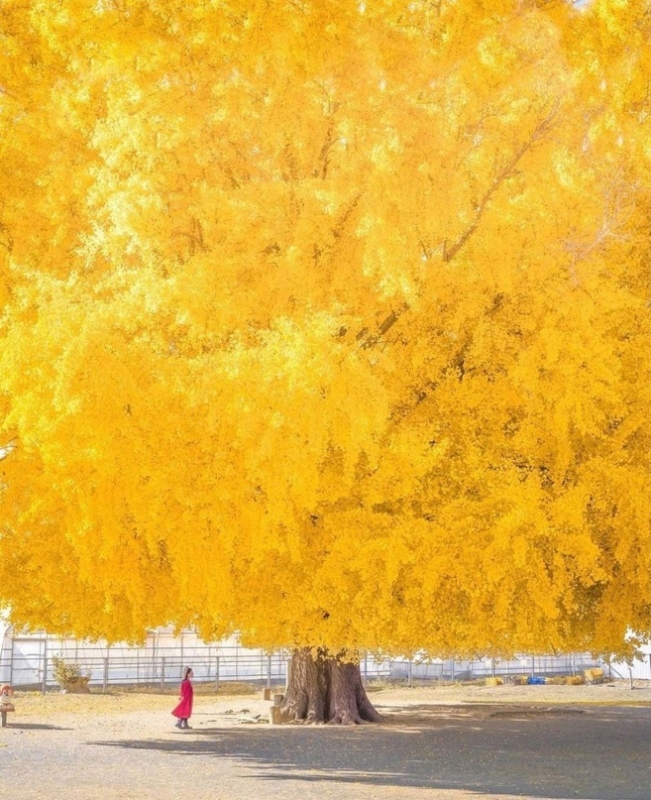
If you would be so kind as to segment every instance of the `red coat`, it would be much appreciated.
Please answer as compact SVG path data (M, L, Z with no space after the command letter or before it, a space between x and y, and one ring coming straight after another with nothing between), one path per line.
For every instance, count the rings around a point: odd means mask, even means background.
M193 695L193 687L190 679L185 679L180 686L180 702L177 706L171 713L179 719L187 719L192 715Z

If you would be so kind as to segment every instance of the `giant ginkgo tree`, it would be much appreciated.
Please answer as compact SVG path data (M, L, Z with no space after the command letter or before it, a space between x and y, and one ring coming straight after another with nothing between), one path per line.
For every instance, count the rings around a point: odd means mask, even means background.
M157 624L195 625L206 639L237 631L251 644L296 649L284 711L298 718L349 722L377 717L362 688L354 656L360 649L437 655L577 649L624 653L629 630L647 636L651 628L651 545L649 529L650 63L651 14L648 1L594 0L577 7L563 0L366 0L229 0L183 4L169 0L64 0L54 5L5 0L0 18L0 469L0 599L17 623L85 636L135 640Z

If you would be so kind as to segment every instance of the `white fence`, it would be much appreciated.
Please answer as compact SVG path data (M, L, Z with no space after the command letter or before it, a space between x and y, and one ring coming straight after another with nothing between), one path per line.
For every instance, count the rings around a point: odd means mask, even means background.
M39 688L43 691L59 686L54 677L54 656L79 667L83 675L90 675L90 685L105 689L111 685L145 685L163 688L178 685L186 666L192 666L195 682L218 684L231 681L276 685L285 684L289 651L266 652L262 650L243 648L236 637L219 643L205 643L189 630L177 635L164 631L151 632L142 647L119 644L109 646L105 643L70 639L62 639L46 635L14 633L10 631L0 643L0 682L10 682L14 687ZM363 659L362 669L366 678L390 675L389 661L379 662L369 656Z
M186 666L192 666L197 682L248 681L266 680L270 683L284 681L286 658L277 653L271 655L245 651L241 648L219 648L215 647L195 648L182 654L177 647L157 648L155 652L148 652L138 647L131 650L106 648L97 649L85 647L73 648L60 647L46 639L39 640L13 639L11 650L0 659L0 681L8 681L14 686L37 686L44 690L57 685L54 676L53 657L62 658L65 662L79 666L83 675L90 675L90 685L101 685L105 690L108 685L156 685L164 688L168 685L177 685Z
M558 656L550 655L522 655L509 660L488 658L481 658L473 660L404 660L391 662L391 675L395 678L405 678L409 683L413 680L448 680L456 681L480 679L488 677L531 676L576 675L589 668L598 667L604 668L609 675L607 666L601 660L584 653L572 654Z
M163 688L177 685L186 666L192 666L196 682L212 684L216 687L225 682L234 681L272 685L285 684L289 651L268 652L242 647L236 637L219 643L205 643L192 631L184 631L177 635L171 630L152 631L142 647L123 644L109 645L73 639L62 639L47 635L20 633L9 628L0 642L0 682L8 682L17 687L48 689L57 687L53 672L53 656L79 666L83 674L90 675L90 685L105 690L112 685L145 685ZM647 659L631 668L625 664L607 664L586 654L569 654L557 657L524 655L510 660L483 658L472 660L379 659L369 654L362 657L361 669L364 679L388 678L407 682L430 680L467 680L492 676L577 674L590 667L603 667L607 676L651 680L651 670Z

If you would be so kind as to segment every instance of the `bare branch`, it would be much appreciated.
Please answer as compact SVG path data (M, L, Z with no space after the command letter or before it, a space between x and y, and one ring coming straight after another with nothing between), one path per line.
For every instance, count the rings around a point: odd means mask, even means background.
M324 181L327 176L328 169L330 162L330 154L332 147L340 140L337 138L333 138L333 132L334 128L332 118L329 123L323 143L318 158L320 168L315 169L313 173L314 177L320 176Z
M411 307L405 302L399 309L391 312L378 327L376 334L368 335L368 328L365 328L357 334L357 340L361 342L360 346L364 349L369 349L385 342L382 338L406 311Z
M547 116L538 123L527 140L520 146L497 174L475 207L474 219L453 245L449 248L445 239L442 244L443 262L450 262L479 226L483 215L492 197L505 181L516 174L516 167L524 155L549 132L553 125L559 105L555 105Z

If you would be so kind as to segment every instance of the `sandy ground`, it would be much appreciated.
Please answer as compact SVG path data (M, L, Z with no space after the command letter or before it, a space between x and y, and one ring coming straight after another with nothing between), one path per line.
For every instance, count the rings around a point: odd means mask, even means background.
M635 681L632 689L628 681L619 680L595 685L564 686L550 685L505 685L496 687L468 684L429 684L410 687L369 687L369 697L382 713L389 715L398 711L425 705L503 704L550 705L651 705L651 682ZM176 695L170 691L165 693L109 690L105 695L97 691L87 695L57 693L23 692L17 690L14 700L18 713L8 715L9 723L38 721L47 724L62 722L64 717L85 717L83 727L110 728L116 717L129 716L129 723L160 732L162 720L174 722L173 718L161 717L176 703ZM204 717L216 717L212 724L227 727L251 723L257 715L267 720L270 703L262 699L260 692L248 694L212 693L204 694L197 691L194 702L194 720L200 724Z
M632 688L628 681L618 680L594 685L523 685L484 686L476 684L419 684L412 687L382 685L379 689L370 683L369 696L374 704L384 709L425 704L475 704L479 703L500 704L567 704L630 705L651 704L651 681L635 681ZM98 690L86 695L65 694L60 692L24 692L17 689L14 700L23 719L58 717L62 714L82 715L91 719L98 715L97 724L101 725L105 716L108 720L114 715L143 713L143 721L149 718L151 712L167 712L174 704L176 696L173 692L154 692L122 691L110 689L105 695ZM231 694L227 684L222 692L203 692L201 687L195 692L194 715L214 712L224 716L223 725L243 724L236 713L248 708L248 716L262 714L268 716L270 702L262 700L261 692ZM18 717L10 715L10 722ZM273 690L283 692L282 687Z
M385 719L385 724L344 729L327 726L270 726L268 720L269 703L259 693L239 696L196 694L190 732L176 730L170 711L176 701L176 695L127 692L82 695L15 693L16 713L9 715L9 727L0 730L0 796L28 800L35 798L163 800L186 796L216 800L265 797L271 800L294 800L297 794L309 798L400 800L458 800L470 798L546 797L618 800L651 798L651 684L615 682L592 686L499 686L455 685L370 689L371 699ZM577 760L577 770L568 767L568 748L585 741L585 731L603 731ZM547 773L544 756L532 772L531 748L544 739L549 759ZM472 758L461 757L466 747L474 754ZM619 742L624 756L614 755ZM484 746L488 730L492 746ZM612 758L612 770L603 760Z

